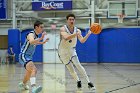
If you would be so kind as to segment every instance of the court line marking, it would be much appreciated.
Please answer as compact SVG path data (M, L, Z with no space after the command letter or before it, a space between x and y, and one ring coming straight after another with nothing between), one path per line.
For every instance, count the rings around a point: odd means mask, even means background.
M136 83L136 84L126 86L115 89L111 90L107 92L104 93L110 93L116 91L121 90L134 86L140 85L140 83Z
M140 85L140 83L136 83L135 81L130 79L130 78L124 76L124 75L112 70L113 69L109 68L110 67L103 64L99 64L105 68L103 69L105 69L114 75L115 75L123 80L124 80L129 83L129 85L115 89L111 90L107 92L104 93L109 93L120 90L128 88L134 86Z

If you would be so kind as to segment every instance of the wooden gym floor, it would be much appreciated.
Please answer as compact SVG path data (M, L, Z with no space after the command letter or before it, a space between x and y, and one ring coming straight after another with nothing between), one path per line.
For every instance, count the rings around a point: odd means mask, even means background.
M84 63L81 65L83 65L91 81L95 83L94 84L96 87L96 93L140 93L140 64L127 64L119 63L121 64L106 63L102 64L90 63ZM78 91L76 87L76 82L72 78L69 73L68 71L63 64L36 64L37 68L38 68L37 81L37 85L39 85L43 86L43 91L40 93L95 93L91 91L90 91L87 86L87 82L84 79L80 74L78 71L78 74L81 79L83 86L82 84L83 87L81 91ZM0 93L30 93L30 91L20 91L18 87L18 84L23 78L24 73L25 69L18 64L16 64L11 65L0 65Z

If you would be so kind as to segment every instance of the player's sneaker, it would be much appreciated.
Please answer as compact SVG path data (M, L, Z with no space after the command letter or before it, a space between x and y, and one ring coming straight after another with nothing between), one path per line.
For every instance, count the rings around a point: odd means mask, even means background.
M42 87L40 86L36 87L33 87L32 89L32 93L38 93L42 91Z
M29 86L27 85L22 82L20 82L19 85L20 90L29 90Z
M95 85L94 87L93 83L89 82L88 84L88 88L92 90L96 90Z
M77 84L77 88L79 89L83 88L82 87L81 81L78 81Z

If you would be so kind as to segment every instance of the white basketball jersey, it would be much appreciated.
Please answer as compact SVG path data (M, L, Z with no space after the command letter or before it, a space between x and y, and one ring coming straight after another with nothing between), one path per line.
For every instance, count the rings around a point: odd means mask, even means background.
M72 48L76 47L77 39L77 37L75 37L70 40L65 40L62 36L61 39L59 47L64 48ZM77 27L74 27L74 29L73 33L71 33L66 25L64 25L65 30L69 35L74 34L77 32Z
M70 40L68 40L64 39L61 35L61 38L58 49L58 53L61 60L64 64L66 64L70 61L68 60L71 60L72 56L78 55L76 53L75 47L76 47L77 40L77 36L76 36ZM66 25L64 25L65 30L69 35L73 34L77 32L77 27L74 27L74 29L73 33L71 33Z

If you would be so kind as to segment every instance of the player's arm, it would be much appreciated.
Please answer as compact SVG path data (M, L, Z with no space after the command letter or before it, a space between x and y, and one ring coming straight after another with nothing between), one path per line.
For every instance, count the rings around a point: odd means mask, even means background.
M66 32L64 27L61 27L60 29L60 33L62 37L66 40L69 40L75 37L76 36L78 35L75 33L70 35Z
M28 33L27 39L29 40L30 44L42 44L46 43L49 39L48 38L42 42L40 41L43 40L44 36L46 33L42 33L42 36L40 38L34 39L34 35L35 34L31 33L29 35Z
M36 43L39 44L45 44L48 40L49 42L49 38L46 38L44 41Z
M77 31L78 29L77 35L78 33L78 38L81 43L83 43L87 40L91 33L90 29L87 34L85 34L87 35L83 37L81 34L81 32L78 28Z

